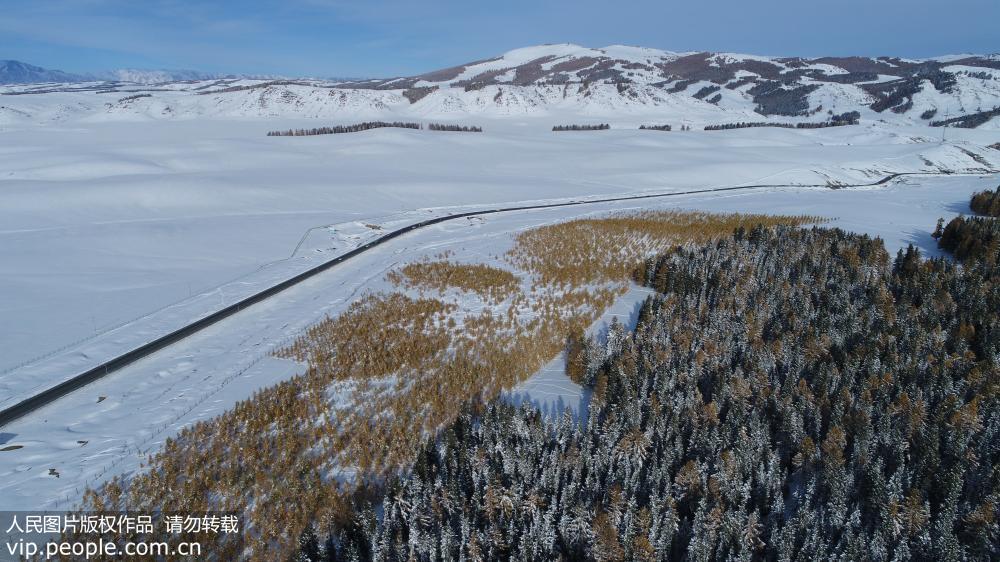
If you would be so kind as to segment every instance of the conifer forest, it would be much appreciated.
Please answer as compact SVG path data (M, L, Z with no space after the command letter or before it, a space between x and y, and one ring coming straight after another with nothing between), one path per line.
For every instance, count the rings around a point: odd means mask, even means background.
M786 226L738 228L731 237L699 246L677 247L647 261L635 271L635 281L657 291L643 306L634 332L615 325L605 343L571 337L567 367L592 393L586 418L549 420L527 405L518 409L504 402L474 406L426 446L408 474L389 483L380 506L357 497L351 517L303 532L295 560L994 560L1000 558L1000 323L999 223L992 219L959 217L937 236L947 256L927 259L914 247L889 256L880 240L835 229Z

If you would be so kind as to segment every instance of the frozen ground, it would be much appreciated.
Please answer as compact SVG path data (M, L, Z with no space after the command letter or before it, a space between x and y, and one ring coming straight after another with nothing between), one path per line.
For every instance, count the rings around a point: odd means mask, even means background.
M0 130L0 406L9 405L39 389L352 247L390 228L439 214L509 202L552 200L751 184L839 184L868 182L893 172L944 171L975 174L986 168L1000 168L1000 152L983 147L998 140L992 131L949 131L949 143L940 143L935 129L872 125L817 130L753 129L722 132L605 131L590 133L553 133L548 129L562 118L479 121L486 133L470 134L385 129L354 134L291 138L264 137L267 130L316 125L310 121L255 120L107 122L85 119L9 124ZM503 251L517 230L585 214L638 207L635 202L495 215L479 220L450 222L400 238L225 321L0 430L0 455L0 509L67 507L78 499L85 485L137 469L140 459L189 422L219 414L238 400L301 369L299 365L270 358L269 353L324 316L342 311L360 292L385 288L384 273L396 265L450 248L460 258L487 260ZM833 219L833 225L883 236L891 250L912 242L934 253L929 233L938 217L962 213L971 192L995 186L998 179L972 176L910 179L877 188L835 190L821 187L771 188L643 201L641 206L732 211L819 214ZM561 379L558 361L513 394L554 407L579 401L579 391ZM622 300L616 313L627 315L630 301Z

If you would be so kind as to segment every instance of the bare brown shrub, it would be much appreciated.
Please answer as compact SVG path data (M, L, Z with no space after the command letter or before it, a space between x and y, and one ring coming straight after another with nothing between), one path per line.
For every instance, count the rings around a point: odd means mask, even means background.
M812 223L816 218L670 212L624 214L555 224L520 233L506 257L517 273L490 266L445 261L417 263L389 275L398 286L438 292L438 298L416 298L401 293L366 295L338 317L320 321L277 355L309 364L306 373L259 392L221 416L183 429L147 461L146 470L126 481L115 480L87 493L82 508L180 511L231 510L245 512L247 527L245 548L238 554L231 543L215 545L216 558L287 559L301 531L311 522L336 520L358 484L378 485L383 477L409 466L426 438L456 417L466 403L491 398L528 377L565 348L567 334L580 334L626 289L630 272L646 257L671 245L699 242L727 235L740 226ZM486 303L448 302L444 300L450 287L478 295ZM522 292L518 273L532 280L532 288Z
M820 217L737 214L722 215L699 212L669 211L646 211L633 213L624 213L603 218L583 219L549 225L519 233L514 248L508 252L508 258L516 267L538 274L540 282L576 286L595 282L622 281L645 256L673 245L699 243L730 234L740 226L747 228L755 225L774 226L778 224L801 224L821 221Z
M483 298L496 302L512 296L519 287L519 278L509 271L483 264L461 264L449 261L413 262L396 271L390 272L387 277L394 285L408 288L429 289L442 292L449 287L454 287L464 291L475 292Z

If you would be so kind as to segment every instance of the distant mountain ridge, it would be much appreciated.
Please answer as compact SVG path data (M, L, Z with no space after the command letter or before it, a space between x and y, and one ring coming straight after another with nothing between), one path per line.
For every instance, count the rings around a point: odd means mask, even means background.
M966 67L961 72L988 80L1000 77L1000 55L956 55L925 59L907 59L896 57L770 57L730 53L696 52L680 53L647 48L618 45L595 49L572 44L556 44L515 49L501 56L409 77L349 82L344 87L371 89L404 89L411 100L418 99L440 88L461 88L469 92L491 86L589 86L595 84L614 84L624 96L632 86L661 88L670 93L680 93L697 84L694 97L715 103L723 99L722 88L749 94L761 114L799 116L809 111L807 96L824 85L855 85L874 99L870 106L879 112L889 109L901 114L912 108L914 95L921 92L927 80L938 92L949 93L956 83L955 72L944 68Z
M954 55L923 59L892 57L771 57L731 53L677 52L617 45L597 49L562 43L515 49L496 57L406 77L375 79L268 79L212 75L186 71L115 71L97 83L44 86L8 86L4 96L97 92L99 97L78 96L51 114L55 120L93 110L123 116L169 119L194 116L319 118L389 120L426 118L453 119L559 114L576 117L567 123L623 121L641 124L733 128L771 124L808 127L879 121L901 124L1000 129L1000 55ZM21 120L45 111L37 106L24 106L0 119ZM36 66L28 72L15 67L10 75L20 81L28 77L53 78Z
M516 49L497 57L410 77L379 81L369 81L373 87L386 86L397 88L402 85L427 86L444 84L474 88L490 84L527 85L599 82L653 84L679 80L706 80L722 85L741 78L754 76L787 84L806 77L821 82L858 83L877 81L879 75L903 78L927 74L946 66L962 65L1000 71L1000 55L955 55L923 59L849 56L808 58L796 57L773 57L721 52L674 52L648 48L617 45L596 49L570 44L557 44Z
M195 80L207 80L221 78L222 75L189 70L155 70L133 69L118 69L92 75L92 79L135 83L140 84L153 84L178 81Z
M209 73L192 70L148 69L136 69L128 68L82 74L72 73L48 69L15 60L1 60L0 65L0 84L65 83L92 82L125 82L145 85L170 82L204 80L241 77L269 79L273 76L238 76L230 74Z
M56 70L51 70L14 60L0 60L0 84L21 84L55 82L74 82L81 81L84 77L77 75Z

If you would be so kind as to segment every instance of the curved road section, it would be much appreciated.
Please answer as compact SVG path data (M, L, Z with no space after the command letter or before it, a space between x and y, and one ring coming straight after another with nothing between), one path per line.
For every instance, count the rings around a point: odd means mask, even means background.
M349 259L407 233L433 225L462 218L517 211L586 205L602 203L671 197L718 192L781 187L830 187L822 185L759 184L750 185L614 197L565 202L505 207L446 215L423 221L395 230L341 255L316 266L275 285L247 297L198 320L81 373L5 409L0 412L0 427L40 409L66 395L211 326L255 304L270 298ZM841 187L868 187L882 185L902 176L915 175L948 175L943 173L913 173L893 173L871 183L845 185ZM987 173L1000 173L996 170L991 170Z

